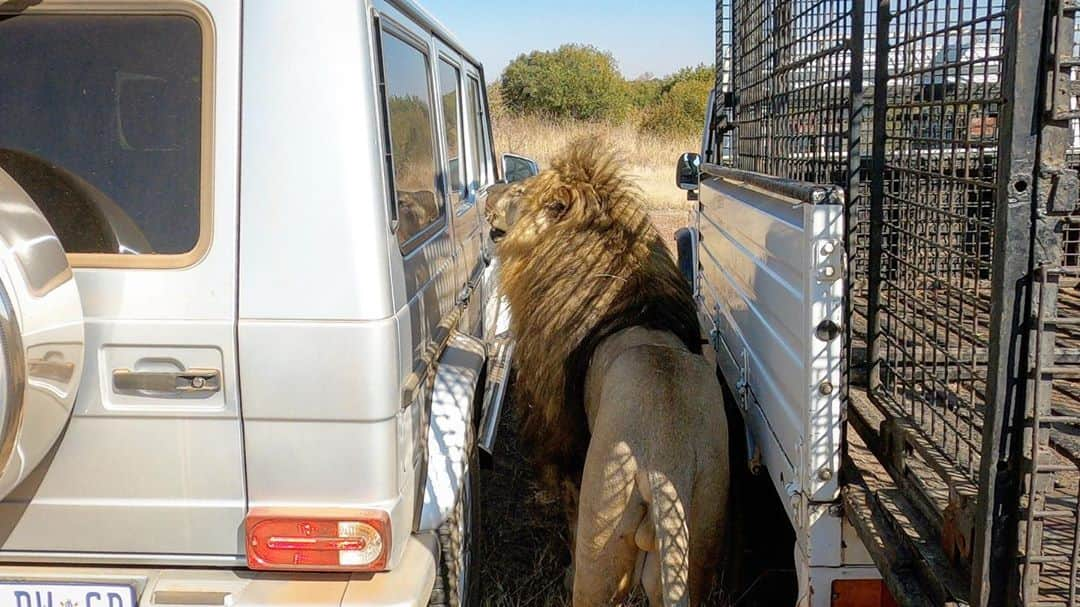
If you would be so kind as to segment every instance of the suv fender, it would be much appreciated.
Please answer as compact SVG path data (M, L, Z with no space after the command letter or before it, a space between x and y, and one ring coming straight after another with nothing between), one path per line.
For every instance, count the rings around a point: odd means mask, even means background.
M427 429L427 467L423 503L417 530L424 531L436 531L452 512L463 486L472 444L475 440L474 423L475 405L486 358L483 341L456 331L451 337L438 363Z
M0 168L0 497L6 496L46 457L67 424L81 377L85 347L83 315L79 293L66 254L47 220L27 193L8 173Z

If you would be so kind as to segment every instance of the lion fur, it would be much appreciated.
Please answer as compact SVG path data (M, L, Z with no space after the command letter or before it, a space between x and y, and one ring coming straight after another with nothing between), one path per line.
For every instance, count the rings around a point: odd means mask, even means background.
M671 331L694 353L701 353L700 331L689 286L675 264L667 247L648 217L641 192L623 172L618 157L607 151L605 141L574 142L553 162L553 166L509 193L519 197L521 221L498 246L501 289L510 302L512 330L515 336L516 398L527 406L521 432L540 465L554 465L564 476L578 480L588 440L588 431L582 402L584 378L593 349L606 337L625 327L636 326ZM566 205L558 221L551 222L544 207L554 201Z

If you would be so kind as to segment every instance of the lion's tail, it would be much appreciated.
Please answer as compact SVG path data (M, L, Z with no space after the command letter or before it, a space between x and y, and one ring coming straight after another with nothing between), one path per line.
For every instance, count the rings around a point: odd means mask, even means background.
M649 513L642 527L650 523L649 528L640 529L635 539L641 549L651 549L659 560L659 573L662 597L664 607L684 607L689 605L690 548L689 527L689 512L693 483L692 466L680 466L668 473L652 470L647 473L648 491L650 495Z

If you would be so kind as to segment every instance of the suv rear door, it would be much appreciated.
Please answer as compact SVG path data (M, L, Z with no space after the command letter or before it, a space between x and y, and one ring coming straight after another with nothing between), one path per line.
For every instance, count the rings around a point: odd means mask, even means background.
M118 11L116 2L51 3L47 0L0 23L0 146L20 161L13 174L51 221L75 269L86 318L86 365L70 423L45 462L0 505L0 539L5 560L33 557L34 553L69 553L74 560L118 559L148 562L233 563L243 551L239 534L246 509L237 376L236 320L239 3L226 0L177 1ZM83 196L61 197L40 177L56 166L73 176Z

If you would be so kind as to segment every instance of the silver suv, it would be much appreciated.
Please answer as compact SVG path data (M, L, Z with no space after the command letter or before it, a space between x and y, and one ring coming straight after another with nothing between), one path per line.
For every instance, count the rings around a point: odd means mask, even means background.
M0 1L0 563L0 607L127 607L161 605L459 605L478 599L469 569L475 532L478 447L491 449L510 351L498 298L492 294L489 238L482 211L487 188L497 180L482 67L432 17L408 0L162 0Z

